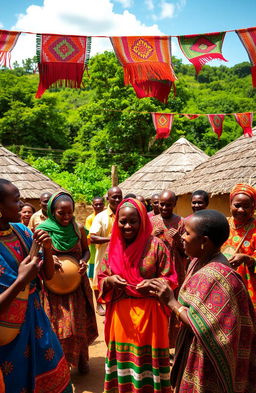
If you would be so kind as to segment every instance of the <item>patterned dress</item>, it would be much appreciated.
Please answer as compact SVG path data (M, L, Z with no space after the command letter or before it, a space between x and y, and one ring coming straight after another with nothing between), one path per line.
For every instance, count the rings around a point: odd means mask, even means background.
M52 326L60 341L67 360L72 367L78 367L79 364L84 367L89 359L88 346L97 338L98 334L91 287L86 273L82 278L82 282L76 291L65 295L57 295L45 288L43 299L45 311L51 322ZM68 254L74 257L80 261L82 254L80 240L73 249L68 252ZM53 252L56 254L67 254L66 252Z
M153 226L153 232L157 229L163 229L164 232L158 236L165 244L170 251L170 255L174 263L176 272L177 272L179 286L175 291L175 295L178 296L178 291L184 280L185 276L185 272L187 260L184 251L183 243L181 239L181 235L185 232L184 226L184 222L183 218L177 215L173 214L170 219L163 219L160 214L150 218ZM169 342L170 348L174 348L180 324L176 318L174 313L172 313L170 318L169 329ZM176 235L173 234L176 232Z
M175 359L171 375L172 386L176 388L175 393L256 393L256 387L256 320L252 304L241 278L234 270L229 267L226 258L221 254L205 266L199 266L199 261L196 259L192 261L188 269L188 274L180 291L178 301L189 309L187 313L190 327L182 324L177 341Z
M230 234L228 239L222 247L222 251L225 256L229 259L233 256L236 249L240 242L243 238L247 231L249 228L249 230L243 242L238 251L238 253L249 255L255 259L254 265L249 267L243 263L237 268L237 272L242 276L243 280L251 298L256 311L256 220L240 228L236 229L234 225L234 221L233 217L229 218L230 230Z
M135 297L129 296L121 290L113 290L104 291L103 282L105 278L112 275L108 263L108 253L101 263L98 279L101 292L101 297L107 304L105 331L105 337L108 348L107 353L104 393L114 393L137 392L146 393L171 392L170 383L170 377L168 331L168 314L158 301L152 297ZM140 273L145 280L156 277L162 277L168 280L173 288L177 286L177 277L169 257L169 253L164 244L160 239L151 236L148 241L139 265Z
M17 297L11 304L7 311L0 314L0 326L15 328L20 327L20 332L13 341L6 345L0 346L0 365L4 378L6 393L71 393L70 376L69 369L58 340L50 325L50 323L41 305L36 280L30 282L30 293L27 301L21 300ZM30 230L22 224L12 224L13 228L12 234L1 237L0 248L0 292L2 293L17 279L19 263L27 256L32 243L32 234Z

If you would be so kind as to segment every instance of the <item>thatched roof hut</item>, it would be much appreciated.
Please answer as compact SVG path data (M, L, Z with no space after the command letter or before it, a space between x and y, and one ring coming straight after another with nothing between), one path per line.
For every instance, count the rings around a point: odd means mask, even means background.
M28 200L37 207L40 196L42 192L47 191L53 193L61 190L61 187L39 171L32 167L21 159L16 155L2 146L0 144L0 177L8 180L14 183L18 188L20 192L22 200Z
M191 193L198 189L203 189L211 194L211 202L209 207L220 210L227 215L229 214L229 193L233 186L238 183L248 183L256 187L256 126L253 130L253 137L246 137L242 136L221 149L206 161L202 163L189 173L185 175L182 179L172 183L171 189L179 196L179 201L176 207L187 205L187 210L179 213L185 215L191 213L190 202ZM185 198L187 201L185 204Z
M203 162L207 161L209 157L203 152L187 140L186 138L182 137L160 155L148 163L119 185L122 190L124 195L131 192L145 197L146 198L150 198L153 193L157 193L163 190L172 188L172 183L176 180L182 178L188 172L189 172Z

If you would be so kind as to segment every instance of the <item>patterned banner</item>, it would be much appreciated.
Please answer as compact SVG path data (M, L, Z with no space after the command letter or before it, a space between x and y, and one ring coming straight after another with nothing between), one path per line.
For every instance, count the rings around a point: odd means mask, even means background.
M247 52L251 62L252 66L251 70L252 76L252 82L254 89L256 86L256 28L248 28L250 29L237 30L236 32Z
M212 33L201 35L195 35L179 36L178 41L181 49L186 58L195 66L196 71L197 75L201 70L204 64L212 60L217 59L227 61L222 54L222 47L225 36L225 32L220 33Z
M0 66L8 67L11 68L10 62L11 56L11 52L15 46L19 37L21 33L19 32L13 32L4 30L0 30Z
M168 37L112 37L111 40L116 55L124 69L124 81L125 85L132 85L138 98L149 97L154 97L163 102L167 103L169 92L176 78L171 63L171 39Z
M40 78L38 89L36 95L39 99L48 87L63 87L61 86L76 88L80 88L86 63L89 58L91 37L76 36L52 35L44 34L37 34L37 53Z
M223 130L223 123L225 116L225 114L208 114L208 119L213 130L218 136L219 139L221 135Z
M201 115L197 114L183 114L183 116L190 120L193 120L199 117Z
M253 136L252 129L253 113L249 112L247 113L235 113L234 115L238 123L243 129L244 135L252 137Z
M174 115L175 114L165 113L152 113L152 117L154 125L156 132L156 139L165 138L167 138L170 134L170 133L172 126Z

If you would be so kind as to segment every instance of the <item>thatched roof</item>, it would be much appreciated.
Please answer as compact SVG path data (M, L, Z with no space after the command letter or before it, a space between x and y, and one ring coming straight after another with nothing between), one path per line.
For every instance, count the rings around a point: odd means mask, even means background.
M229 193L233 186L238 183L248 183L256 187L256 126L253 130L253 137L246 137L242 136L229 144L216 153L205 162L201 164L195 169L184 177L181 181L177 181L172 184L172 190L178 195L182 195L190 193L198 189L202 189L212 194L212 195Z
M124 195L131 192L149 198L153 194L172 187L172 183L176 180L183 177L187 173L203 162L205 162L209 157L203 152L187 140L182 137L160 155L148 163L119 185L122 190Z
M0 144L0 177L8 180L14 183L18 188L20 192L22 198L27 199L35 199L39 198L42 193L48 191L52 193L59 191L61 188L59 185L52 181L46 176L22 160L16 155L2 146Z

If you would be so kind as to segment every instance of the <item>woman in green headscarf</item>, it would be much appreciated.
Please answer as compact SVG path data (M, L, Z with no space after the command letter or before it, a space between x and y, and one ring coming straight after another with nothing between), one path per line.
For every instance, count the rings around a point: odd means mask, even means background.
M48 203L47 209L48 219L39 225L38 227L48 232L52 240L55 263L56 270L61 268L61 261L57 258L63 255L69 255L77 259L79 263L79 272L81 275L81 283L77 289L70 293L62 295L51 292L49 289L45 288L43 297L45 310L58 337L62 345L67 360L71 366L78 367L79 372L84 374L89 371L88 358L88 347L95 339L98 335L93 302L92 292L87 275L85 274L90 254L87 243L86 233L84 227L76 223L74 217L74 201L69 193L59 192L51 197Z

